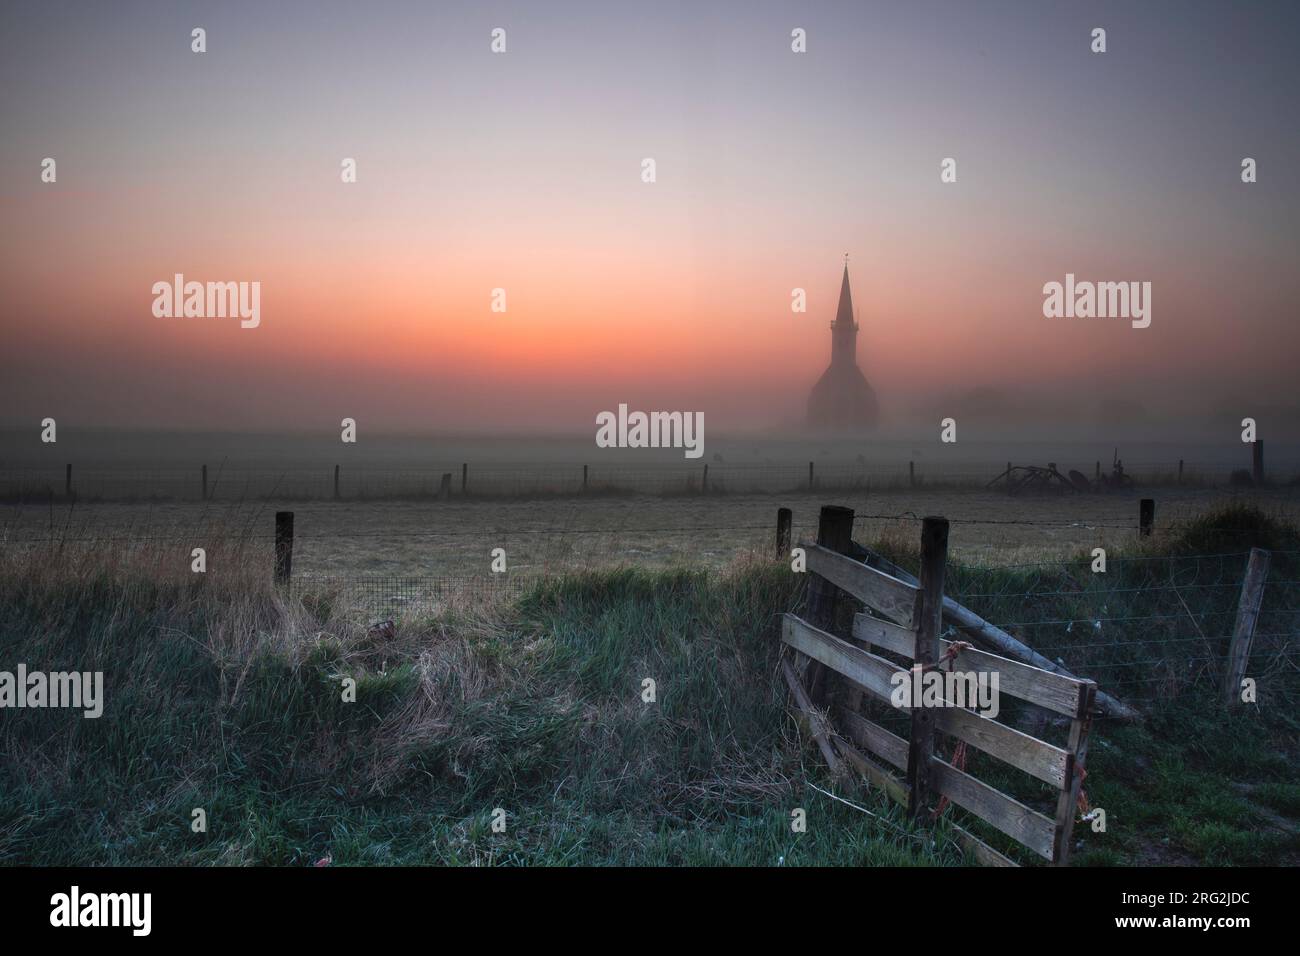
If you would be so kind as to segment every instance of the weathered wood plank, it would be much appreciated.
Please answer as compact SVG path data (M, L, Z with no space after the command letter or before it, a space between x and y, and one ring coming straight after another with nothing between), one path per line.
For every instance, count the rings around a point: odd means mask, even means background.
M999 691L1072 718L1080 715L1084 697L1084 689L1091 681L1048 671L1038 667L985 651L970 648L961 650L953 660L953 667L959 670L976 671L997 671L999 675ZM945 653L952 642L943 641Z
M962 847L974 856L983 866L1019 868L1019 865L968 831L954 824L950 824L952 830Z
M826 760L833 775L838 776L843 772L843 768L830 742L830 735L820 716L813 707L798 677L788 660L781 660L781 669L798 709L807 723L809 732Z
M905 807L908 801L907 790L904 782L856 750L840 737L835 740L836 747L847 762L865 776L874 785L884 790L889 797Z
M888 618L904 625L912 626L918 588L848 557L815 544L803 543L807 558L807 570L820 576L878 611Z
M844 729L855 744L876 755L900 770L905 770L907 765L908 741L856 713L840 708L837 712L837 717L842 721Z
M877 646L911 659L915 643L915 630L862 612L855 615L852 634L855 639L871 645Z
M1056 832L1055 821L936 757L931 757L931 783L936 791L1049 861L1053 859L1053 845Z
M937 708L937 725L939 729L1020 770L1059 789L1066 787L1069 756L1067 751L994 720L980 716L972 711L956 707Z
M810 625L795 615L787 613L783 617L783 641L812 659L841 674L871 693L888 701L892 690L891 675L901 669L890 662Z

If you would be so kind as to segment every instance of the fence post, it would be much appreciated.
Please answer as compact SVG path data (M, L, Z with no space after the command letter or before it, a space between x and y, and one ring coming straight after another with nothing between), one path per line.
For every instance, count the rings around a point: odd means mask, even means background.
M776 552L778 559L788 557L791 548L792 509L779 507L777 517Z
M65 496L70 499L72 495L72 464L68 463L66 466L65 477Z
M915 477L914 460L909 460L909 485L915 487Z
M706 462L703 469L702 488L703 492L707 493L708 489L708 478L709 466Z
M277 585L287 586L290 582L292 559L294 528L294 511L281 511L275 513L275 559L274 580Z
M1223 704L1229 708L1240 701L1241 682L1244 678L1270 563L1270 552L1259 548L1252 548L1242 586L1235 625L1229 648L1223 686Z
M461 487L462 495L467 494L467 476L468 464L463 462L462 467L462 478Z
M1263 485L1264 481L1264 472L1263 441L1257 439L1252 445L1252 476L1254 485L1258 487Z
M917 601L912 621L916 629L914 666L933 666L940 658L940 637L942 630L943 593L949 530L949 522L941 517L925 517L921 531L921 561ZM935 709L921 706L919 701L912 701L907 772L909 814L920 822L927 822L931 801L930 764L934 751Z
M1140 499L1139 518L1139 533L1140 537L1150 537L1153 529L1155 513L1155 499L1147 498Z
M1183 482L1184 464L1184 459L1179 459L1178 468L1178 477L1177 482L1180 486Z
M820 508L816 543L836 553L847 554L851 549L854 512L851 508L831 505ZM808 604L809 624L830 633L834 627L839 588L815 573L809 576ZM825 695L826 667L812 659L804 676L810 697L814 704L823 706Z
M811 492L815 486L814 467L814 462L809 460L808 467L808 486Z
M201 467L201 499L205 502L208 498L208 472L207 465L203 464Z
M588 487L588 465L584 463L583 468L582 490L585 492Z
M340 467L337 463L334 468L334 476L333 497L337 500L340 496Z
M1080 792L1082 788L1092 713L1097 692L1095 683L1089 682L1083 686L1079 713L1071 722L1067 745L1067 772L1070 776L1058 798L1053 846L1053 864L1059 866L1068 866L1072 836Z

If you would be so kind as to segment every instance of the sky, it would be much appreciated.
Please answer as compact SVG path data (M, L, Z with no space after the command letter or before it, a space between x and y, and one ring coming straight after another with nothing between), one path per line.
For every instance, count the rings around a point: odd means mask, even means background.
M992 428L1067 427L1100 417L1194 430L1223 428L1250 414L1275 432L1295 427L1300 235L1298 5L1287 3L954 3L578 2L520 3L5 3L0 9L0 424L239 430L335 427L346 416L375 429L589 430L602 409L701 410L712 428L793 428L825 363L845 253L860 324L858 361L879 395L886 428L950 415ZM195 281L260 281L261 325L247 330L236 319L155 317L152 286L179 273ZM1150 281L1152 323L1043 317L1044 282ZM1258 182L1241 182L1242 157L1258 161ZM940 182L940 160L956 159L957 182ZM1107 52L1091 53L1093 27L1106 29ZM192 28L206 29L207 52L191 52ZM57 182L41 182L43 158L57 160ZM357 182L340 181L343 158L356 159ZM493 28L505 29L507 53L491 52ZM807 53L791 52L793 29L806 30ZM793 289L807 290L807 312L791 311ZM641 180L645 157L656 160L656 182ZM506 312L491 311L496 288L506 291Z

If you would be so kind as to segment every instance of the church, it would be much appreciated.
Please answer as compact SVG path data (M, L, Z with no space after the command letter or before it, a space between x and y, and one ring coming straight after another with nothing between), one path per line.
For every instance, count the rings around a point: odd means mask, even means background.
M875 392L857 365L856 346L858 326L854 316L846 258L836 316L831 325L831 360L829 366L813 388L808 401L807 425L819 429L868 429L878 425L879 413Z

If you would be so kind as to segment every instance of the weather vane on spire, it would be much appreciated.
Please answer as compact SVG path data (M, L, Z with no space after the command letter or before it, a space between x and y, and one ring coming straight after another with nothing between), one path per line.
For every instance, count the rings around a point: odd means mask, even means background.
M848 252L844 253L844 260L846 267L848 262L849 256Z

